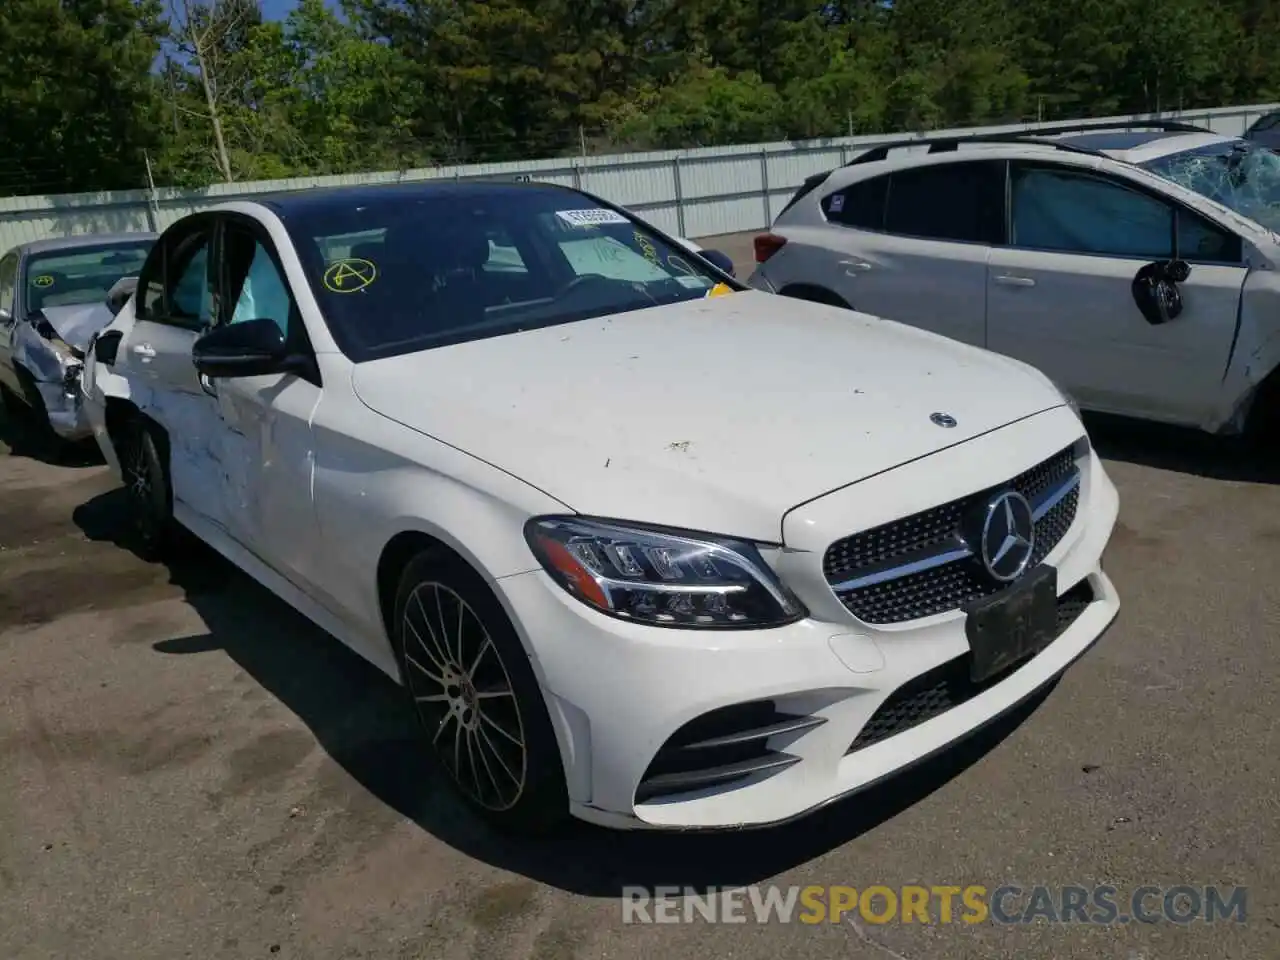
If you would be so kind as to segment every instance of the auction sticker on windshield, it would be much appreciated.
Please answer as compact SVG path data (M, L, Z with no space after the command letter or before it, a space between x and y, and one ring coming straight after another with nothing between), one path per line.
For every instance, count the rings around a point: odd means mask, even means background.
M612 210L600 208L590 209L568 210L556 211L556 216L570 225L580 227L587 227L605 224L626 224L630 222L623 216Z
M330 263L322 278L326 289L334 293L351 293L361 291L373 283L377 276L377 269L374 263L365 259L348 257Z

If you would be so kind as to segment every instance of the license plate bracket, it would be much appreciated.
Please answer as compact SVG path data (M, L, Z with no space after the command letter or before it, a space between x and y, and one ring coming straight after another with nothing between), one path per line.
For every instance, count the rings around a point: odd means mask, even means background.
M1055 639L1057 622L1057 569L1047 565L1038 568L1017 583L968 607L965 627L970 649L970 679L976 683L982 683L1011 666L1040 652Z

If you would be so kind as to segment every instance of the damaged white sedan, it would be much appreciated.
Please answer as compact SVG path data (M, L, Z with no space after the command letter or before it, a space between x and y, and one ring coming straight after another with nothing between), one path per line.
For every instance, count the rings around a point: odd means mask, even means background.
M123 290L128 279L137 275L155 239L155 234L139 232L110 235L85 235L29 242L12 249L0 261L0 395L9 411L33 416L40 431L72 442L90 437L91 430L83 413L79 380L88 341L112 319L111 295Z
M158 549L175 520L403 685L425 729L425 744L470 804L507 827L545 828L569 814L618 827L677 828L758 825L798 816L938 752L1047 685L1101 637L1120 605L1099 561L1117 517L1117 494L1072 407L1046 377L1024 364L901 325L747 290L701 253L602 200L561 186L431 182L309 191L230 204L177 222L159 240L130 301L96 341L84 369L90 415L104 455L122 470L142 544Z

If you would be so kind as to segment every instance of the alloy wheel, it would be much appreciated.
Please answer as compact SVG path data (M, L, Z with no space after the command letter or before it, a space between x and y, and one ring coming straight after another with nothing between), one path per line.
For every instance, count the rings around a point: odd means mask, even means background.
M133 521L135 528L143 538L149 540L154 531L153 514L153 485L149 460L145 444L140 437L131 447L125 468L125 486L129 496L133 503Z
M423 582L410 593L403 615L403 639L407 686L432 745L460 789L482 807L499 813L517 805L525 790L528 767L526 739L519 703L501 654L481 619L460 595L442 582Z

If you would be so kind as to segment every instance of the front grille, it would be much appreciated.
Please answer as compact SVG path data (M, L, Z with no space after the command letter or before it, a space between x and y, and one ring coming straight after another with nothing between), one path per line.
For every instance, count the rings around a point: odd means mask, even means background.
M900 623L948 612L992 594L1004 586L987 574L964 537L964 519L982 507L993 490L1016 489L1033 505L1048 504L1035 521L1035 547L1027 570L1039 564L1065 535L1076 517L1079 499L1077 448L1074 444L1001 485L853 535L831 544L824 557L824 575L846 608L862 621L874 624Z
M939 716L971 699L1018 671L1028 660L1015 664L1002 674L981 683L972 682L969 675L969 654L964 654L913 679L892 693L872 716L848 749L847 754L867 747ZM1091 583L1086 579L1058 597L1057 636L1061 636L1095 599Z

